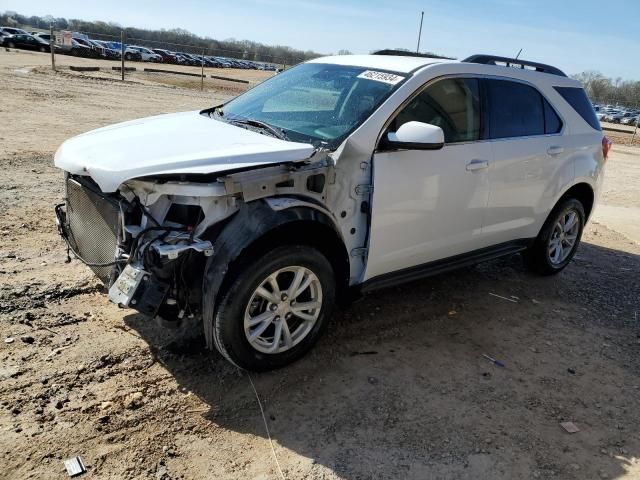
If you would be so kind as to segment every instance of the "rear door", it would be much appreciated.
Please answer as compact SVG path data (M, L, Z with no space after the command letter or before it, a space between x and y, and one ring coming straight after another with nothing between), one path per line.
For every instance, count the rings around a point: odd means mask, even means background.
M491 146L489 142L481 142L480 83L478 79L457 77L438 80L430 85L409 102L390 124L388 131L395 132L404 122L417 121L442 127L445 135L445 146L439 150L377 150L373 157L374 183L370 237L365 280L384 274L420 265L473 250L479 247L483 217L488 197L488 169L491 159Z
M484 242L490 245L536 236L542 215L546 218L549 201L543 197L556 189L548 189L559 169L565 168L570 148L562 134L563 123L558 114L540 92L531 85L519 81L504 79L485 79L486 105L486 119L488 126L488 138L493 148L493 161L488 173L490 191L483 229Z

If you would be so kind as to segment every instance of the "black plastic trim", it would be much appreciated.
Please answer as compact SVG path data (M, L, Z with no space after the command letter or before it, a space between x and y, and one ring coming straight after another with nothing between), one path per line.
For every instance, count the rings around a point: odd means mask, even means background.
M421 279L427 277L443 273L515 253L525 250L535 239L520 239L480 249L467 253L458 255L389 273L377 276L364 282L359 288L363 293L393 286Z
M495 62L502 62L507 64L506 68L514 68L514 66L520 66L521 69L525 69L525 67L530 67L534 69L538 72L567 77L565 73L556 67L550 65L519 59L483 54L475 54L461 61L463 62L480 64L502 66Z
M339 228L328 215L316 209L302 206L297 206L277 211L272 209L265 200L257 200L249 203L243 203L238 211L229 221L213 242L213 246L215 254L207 259L203 280L203 316L205 335L208 347L213 348L213 322L219 294L224 281L234 261L239 258L248 247L271 231L287 224L299 221L309 221L322 224L335 232L340 241L344 244ZM344 258L348 264L348 255L345 249Z
M380 151L385 151L385 152L401 150L439 150L443 148L445 144L443 143L427 143L409 142L391 141L383 137L383 139L380 143Z

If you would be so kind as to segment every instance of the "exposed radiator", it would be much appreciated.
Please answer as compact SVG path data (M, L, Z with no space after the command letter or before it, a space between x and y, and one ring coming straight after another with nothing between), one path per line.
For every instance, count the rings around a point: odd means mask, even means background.
M117 202L99 193L96 186L94 189L69 176L66 183L66 223L68 239L72 249L88 264L108 264L115 260L119 234L121 227L120 210ZM89 266L108 287L111 283L114 266Z

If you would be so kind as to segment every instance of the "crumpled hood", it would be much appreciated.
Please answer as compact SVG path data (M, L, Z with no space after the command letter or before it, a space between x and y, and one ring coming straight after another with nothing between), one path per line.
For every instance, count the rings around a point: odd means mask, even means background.
M152 175L185 173L206 174L275 163L306 160L315 151L312 145L285 141L226 123L193 111L155 116L113 125L88 132L65 141L56 152L54 162L57 167L73 174L92 176L103 192L114 192L124 182L133 178Z

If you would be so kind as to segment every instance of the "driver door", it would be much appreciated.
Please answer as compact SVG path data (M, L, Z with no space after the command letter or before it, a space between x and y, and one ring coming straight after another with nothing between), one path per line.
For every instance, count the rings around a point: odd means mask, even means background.
M481 247L483 218L488 200L489 189L487 172L492 155L490 143L477 141L482 138L481 125L479 80L471 78L450 78L437 81L424 89L407 104L390 124L387 132L394 132L403 124L412 120L442 127L446 143L441 150L377 150L373 157L374 186L372 202L372 215L368 257L364 280L468 252Z

